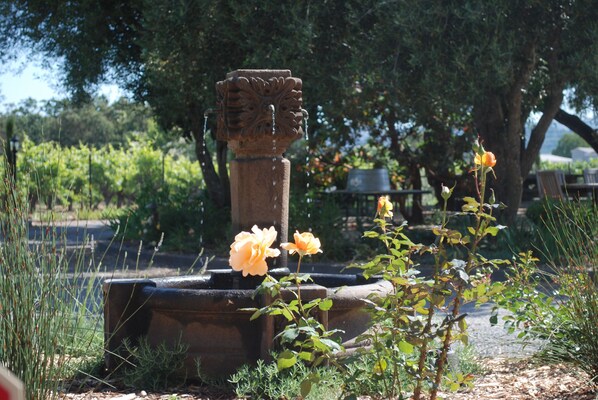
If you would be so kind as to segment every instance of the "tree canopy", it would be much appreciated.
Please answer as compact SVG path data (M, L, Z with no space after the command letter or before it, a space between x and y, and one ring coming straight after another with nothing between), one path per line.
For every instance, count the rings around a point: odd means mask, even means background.
M389 97L409 106L418 124L431 128L438 134L443 130L434 127L442 124L454 131L464 126L473 128L488 149L496 154L498 162L495 168L498 179L494 186L497 197L508 205L507 217L513 218L520 203L522 184L538 154L548 128L561 106L565 89L570 89L572 104L596 106L598 73L594 66L598 60L598 24L598 11L591 1L547 1L418 1L374 2L367 16L374 28L363 36L371 51L366 58L376 76L381 78L392 91ZM529 141L525 142L524 126L532 111L541 113L541 118L532 130Z
M588 143L579 136L571 133L565 133L561 138L558 143L556 147L552 152L553 155L561 156L566 157L571 157L571 150L572 150L578 147L588 147Z
M225 150L222 144L216 149L221 163L218 176L209 153L204 152L203 113L215 104L214 82L223 79L227 71L242 68L288 68L304 80L304 100L314 120L312 141L346 144L366 128L376 145L390 147L397 157L405 160L415 185L422 166L434 187L458 181L459 163L473 136L479 135L487 148L497 154L497 181L494 187L498 198L508 204L507 218L515 215L521 196L522 179L528 174L542 144L546 130L559 111L566 88L571 95L570 103L580 108L595 107L598 91L598 9L592 0L547 0L421 1L327 0L320 2L280 2L216 0L185 0L76 1L8 0L0 4L0 30L5 48L20 42L63 62L65 82L80 99L101 80L116 79L139 99L150 103L163 127L178 127L184 134L194 138L210 195L220 203L226 202ZM542 115L526 143L524 125L532 111Z

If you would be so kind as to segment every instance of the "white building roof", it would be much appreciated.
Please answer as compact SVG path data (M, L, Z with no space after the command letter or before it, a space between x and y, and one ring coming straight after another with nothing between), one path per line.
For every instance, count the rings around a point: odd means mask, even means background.
M566 157L565 157L549 154L541 154L540 157L541 161L543 161L555 163L571 163L573 159Z
M575 161L587 161L593 158L594 158L598 157L598 155L594 149L590 147L577 147L577 148L571 150L572 159Z

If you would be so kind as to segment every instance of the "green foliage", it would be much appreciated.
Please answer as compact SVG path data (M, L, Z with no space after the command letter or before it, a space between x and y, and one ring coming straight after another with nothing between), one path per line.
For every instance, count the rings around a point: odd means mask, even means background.
M93 355L91 349L100 351L102 344L101 330L102 326L96 295L100 292L99 283L95 275L94 264L86 265L84 254L75 254L67 251L65 238L59 236L51 224L36 239L36 243L32 248L29 242L30 236L28 218L29 209L24 192L15 188L11 180L6 178L1 180L0 193L0 232L4 243L0 248L0 336L0 362L18 376L24 383L28 399L45 399L56 396L63 380L70 376Z
M346 369L343 374L344 382L344 393L348 399L355 398L361 395L371 396L375 398L386 398L389 391L388 382L393 381L396 383L409 381L410 377L405 370L398 370L393 368L385 362L381 363L374 353L361 353L349 358L344 362ZM397 387L395 391L400 392L400 388ZM394 372L398 375L393 376Z
M456 358L455 365L450 365L450 368L456 370L452 372L459 372L463 374L474 374L474 375L482 373L484 369L479 360L474 346L468 345L463 346L457 346L454 352L454 358Z
M276 365L279 370L291 368L299 363L304 363L312 368L328 363L336 364L335 354L343 350L342 346L339 342L340 329L328 330L322 321L322 315L332 308L333 304L331 299L318 296L308 301L303 298L301 290L302 285L311 281L309 274L300 274L300 269L303 256L315 253L319 250L319 243L315 249L297 249L299 257L296 273L281 276L278 280L268 273L256 289L255 294L263 296L266 305L258 309L253 309L251 321L261 316L268 318L280 318L284 324L282 330L273 338L280 346L281 351L277 355ZM321 378L315 370L301 382L301 394L304 398L310 393L313 386L319 383Z
M580 237L586 236L590 238L598 236L598 215L596 209L590 201L570 202L565 202L557 200L545 199L531 204L526 211L526 216L535 224L537 239L533 248L537 254L545 260L560 265L568 262L567 260L579 254L587 256L585 250L581 248L585 243L580 243ZM554 234L558 226L564 227L559 230L568 234Z
M156 346L151 346L146 337L141 337L137 346L132 346L130 342L125 341L124 345L132 357L127 359L128 366L124 375L125 384L132 387L139 388L148 388L154 390L166 389L180 385L185 382L185 377L182 373L188 345L181 343L180 339L171 346L163 342Z
M199 165L188 157L188 143L166 143L162 144L167 151L157 149L154 143L141 136L137 136L138 141L129 141L126 147L116 148L111 144L94 150L80 144L76 147L61 147L53 142L46 142L36 145L26 137L22 140L22 147L18 157L18 172L19 186L29 192L29 203L32 209L41 203L52 209L56 206L78 210L81 215L90 213L99 207L128 207L120 211L113 211L102 216L122 226L120 233L129 239L141 239L147 243L157 244L164 233L164 245L171 250L198 251L203 245L216 246L225 241L229 232L230 212L228 208L218 207L207 197ZM91 167L91 183L89 174Z
M126 229L121 229L121 234L128 239L141 239L146 243L156 246L160 241L167 250L184 251L199 251L202 246L214 247L218 250L223 250L220 246L228 237L230 229L230 211L226 208L216 207L203 190L199 190L191 184L187 186L171 186L165 183L157 191L150 188L143 189L139 193L134 206L116 214L111 223L115 227L119 225Z
M9 0L0 4L0 45L6 49L17 44L41 51L50 59L63 59L64 83L81 99L103 81L116 77L132 93L152 106L161 125L196 139L199 158L204 147L202 114L216 102L213 84L234 68L289 68L306 83L305 104L315 122L310 148L326 143L337 150L360 141L364 131L370 132L378 150L389 148L416 185L419 167L424 167L437 192L441 182L451 185L463 177L459 171L467 140L479 133L503 162L496 165L502 181L494 187L509 206L507 213L515 214L520 200L520 177L526 175L537 155L537 146L514 146L531 112L549 110L532 134L534 144L541 138L560 103L564 89L573 88L570 101L579 108L595 104L596 90L596 11L584 2L557 3L547 0L532 2L420 2L330 1L317 4L301 2L274 4L253 0L244 2L203 0L194 2L174 2L166 0L100 4L91 0L46 2ZM219 180L212 164L205 164L209 192L222 194L227 179ZM241 39L238 32L252 32ZM271 21L261 25L254 21Z
M526 341L541 339L544 343L538 355L542 358L551 362L561 362L570 363L587 372L594 383L598 377L598 330L595 322L598 317L598 298L596 290L598 285L594 271L590 270L591 266L577 264L575 259L580 259L578 254L571 260L571 265L553 266L547 270L538 269L537 260L529 253L522 253L518 262L510 271L508 284L498 304L513 314L505 317L504 327L511 332L519 331L518 337ZM596 258L596 242L586 247L593 253L594 267Z
M538 260L529 253L521 253L519 261L510 270L507 288L502 296L500 304L513 314L505 318L505 325L510 331L521 330L519 336L527 340L541 339L546 342L539 355L551 361L570 362L588 373L594 382L598 377L598 330L595 322L598 318L597 278L595 273L598 257L597 227L598 209L592 206L574 202L545 202L535 218L540 226L544 258L550 263L544 268L539 268L537 264Z
M114 224L128 228L120 233L130 239L141 239L148 243L156 244L164 232L166 249L196 251L203 245L215 246L225 240L229 232L230 211L226 208L216 207L202 188L204 184L198 163L188 158L188 145L184 143L167 143L163 145L167 152L155 148L154 143L138 136L139 141L129 141L126 147L117 148L110 145L95 149L80 145L76 147L61 147L53 142L46 142L36 145L25 136L18 158L18 172L19 186L29 192L29 203L32 209L41 203L52 209L56 206L78 210L80 215L88 215L101 206L105 208L119 208L127 205L125 210L108 212L100 216L112 220ZM89 174L91 167L91 183Z
M488 149L494 152L501 161L495 167L498 179L494 187L496 193L509 207L502 213L509 221L516 215L521 196L520 176L526 176L538 154L539 146L512 145L520 141L521 123L528 120L531 112L559 109L564 88L574 87L578 106L594 104L598 74L590 67L596 61L584 58L590 48L595 49L596 26L592 24L588 31L580 32L578 28L592 20L584 11L586 5L578 2L563 4L547 1L514 3L506 1L484 2L427 2L414 4L405 0L372 5L359 22L371 28L358 35L360 56L353 58L358 63L360 91L343 104L351 116L372 112L385 122L389 137L394 122L413 123L416 130L426 131L424 136L437 151L423 153L421 161L429 171L429 178L436 179L432 172L450 186L451 158L461 159L460 145L455 139L466 132L480 135ZM528 145L541 140L554 114L549 111L532 132ZM401 143L404 135L396 135L394 143ZM554 53L556 41L564 46ZM430 154L443 156L430 158Z
M573 133L567 133L562 136L558 143L556 147L552 152L552 154L565 157L571 157L571 150L578 147L590 147L588 143L582 138L578 135Z
M583 170L585 169L598 167L598 158L594 158L587 161L577 161L569 163L556 163L545 161L540 162L537 169L540 170L562 170L566 173L572 173L580 175L583 174Z
M519 216L509 225L508 229L504 229L497 235L496 240L492 242L492 250L496 253L501 254L501 257L508 258L512 257L512 255L531 250L537 249L538 243L541 243L542 241L537 225L525 216ZM528 211L536 203L534 202L529 206Z
M313 191L300 193L299 190L291 195L289 207L290 209L289 223L290 231L293 232L299 227L307 227L312 231L317 233L325 253L313 256L315 261L322 259L341 261L350 260L357 256L364 245L356 242L358 241L346 236L344 226L346 223L343 218L344 216L340 207L328 196L317 194Z
M277 355L277 365L280 371L289 368L300 362L303 362L316 368L324 363L334 361L333 355L342 350L342 346L338 343L338 336L339 330L327 330L319 318L321 311L327 312L333 305L331 299L318 297L306 302L301 295L301 285L311 281L310 275L295 273L277 279L268 274L256 290L256 294L264 295L270 300L268 304L259 309L255 309L251 321L261 316L276 317L282 317L285 321L284 329L273 338L278 341L283 350Z
M379 363L376 355L370 352L366 353L361 352L344 360L343 361L343 379L344 383L343 392L346 399L359 398L359 396L370 396L374 398L386 398L389 381L413 383L413 376L403 369L394 370L387 364L384 369L379 367L385 363ZM458 382L459 376L467 379L466 385L471 383L471 376L482 372L483 370L476 358L475 352L472 346L457 345L454 351L449 352L447 369ZM445 385L446 389L451 388Z
M310 393L306 396L302 395L303 391L301 386L302 382L310 381L314 376L314 370L300 362L287 369L280 370L275 363L267 363L262 360L258 360L257 365L244 365L234 374L230 377L229 382L234 385L236 395L243 398L270 399L282 399L301 398L326 400L336 398L341 394L344 379L341 373L333 367L322 367L315 369L315 373L319 378L316 385L312 386Z
M185 147L166 146L166 153L155 148L152 142L142 138L138 141L129 141L126 147L117 148L111 145L95 149L82 145L74 147L62 147L54 142L46 142L36 145L26 136L22 141L22 148L18 155L18 172L31 191L38 194L42 200L48 197L54 197L59 204L66 205L79 202L85 204L89 199L88 189L91 183L93 206L97 207L99 202L122 204L133 200L141 190L156 189L164 182L178 188L193 184L194 180L199 180L201 176L198 164L190 160L185 153ZM30 175L30 182L25 178ZM91 182L89 177L91 166Z
M11 104L4 113L0 114L0 121L13 119L16 133L19 137L27 136L36 144L49 141L53 141L67 147L76 146L82 143L94 147L100 147L110 144L118 147L126 144L133 134L140 132L146 132L151 122L149 106L122 98L110 105L105 97L96 97L88 103L82 104L76 104L68 100L57 100L37 101L33 99L27 99L16 105Z

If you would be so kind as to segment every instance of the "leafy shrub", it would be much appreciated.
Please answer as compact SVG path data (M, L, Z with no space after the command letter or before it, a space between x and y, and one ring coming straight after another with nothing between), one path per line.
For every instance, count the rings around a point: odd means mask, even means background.
M320 196L313 193L305 194L296 193L290 197L289 212L289 230L291 235L295 230L308 229L317 233L320 240L325 251L322 255L315 256L315 260L325 258L331 260L350 260L358 253L359 247L356 240L345 237L341 232L345 231L344 226L345 222L340 208L332 199Z
M500 284L490 282L490 273L506 260L485 258L479 251L484 238L495 237L505 226L497 225L493 213L500 208L493 194L486 190L488 177L493 175L492 167L496 162L493 154L476 145L474 147L476 164L473 169L477 197L464 197L461 215L467 225L464 233L450 227L447 205L453 190L442 186L442 196L444 203L441 224L431 229L436 238L434 245L427 246L413 243L406 234L403 226L392 226L392 205L386 197L379 198L375 229L365 232L366 237L376 239L383 243L387 251L377 255L369 262L354 266L362 269L365 277L380 276L392 286L392 292L388 294L371 293L367 300L372 323L371 329L356 339L372 344L367 352L375 360L374 368L369 372L370 378L381 381L385 398L401 398L405 393L412 392L412 398L418 400L427 391L431 400L436 399L441 385L447 385L452 391L472 383L472 375L450 371L449 356L451 346L457 342L468 343L466 316L460 311L463 304L473 301L480 304L488 301L503 289ZM430 253L434 260L434 270L430 278L420 276L413 258L420 253ZM405 379L405 375L410 375L410 379Z
M587 161L577 161L569 163L557 163L553 162L545 161L540 162L537 169L540 170L562 170L567 173L582 174L584 169L590 168L594 168L598 167L598 158L594 158Z
M25 137L18 159L18 175L22 186L27 186L32 207L40 202L51 208L56 204L71 208L78 203L82 207L97 208L102 201L106 205L112 203L120 206L133 203L141 193L159 189L164 184L169 184L173 188L183 188L193 182L199 188L201 181L201 173L198 163L190 160L184 153L184 149L177 147L165 154L163 150L157 149L151 141L129 141L126 147L116 148L111 145L92 150L84 145L64 148L53 142L47 142L37 145Z
M225 208L215 206L203 190L197 190L192 184L186 187L172 188L167 184L156 190L147 190L140 193L135 205L117 214L111 222L113 227L119 225L124 228L119 230L120 234L129 239L141 239L145 242L154 246L163 239L164 248L180 251L199 251L202 246L217 247L222 243L226 243L230 228L230 211Z

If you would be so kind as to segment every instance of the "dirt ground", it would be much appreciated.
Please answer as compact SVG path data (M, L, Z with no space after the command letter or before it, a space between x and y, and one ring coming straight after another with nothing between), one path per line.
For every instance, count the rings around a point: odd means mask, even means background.
M528 360L511 360L499 358L483 360L483 366L486 372L476 377L473 388L446 395L445 400L503 399L518 400L544 399L549 400L593 400L597 398L598 392L588 384L588 376L581 372L569 366L561 365L538 365Z
M564 400L598 400L598 391L588 383L587 375L569 366L561 365L540 365L528 359L515 359L493 358L480 360L485 371L475 378L474 388L465 388L455 393L442 393L442 398L446 400ZM219 393L203 387L190 385L161 393L146 392L140 388L136 391L115 391L99 388L89 389L79 393L64 393L61 398L67 400L167 400L230 400L238 399L229 393ZM360 397L360 400L375 400L369 397Z

